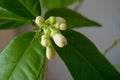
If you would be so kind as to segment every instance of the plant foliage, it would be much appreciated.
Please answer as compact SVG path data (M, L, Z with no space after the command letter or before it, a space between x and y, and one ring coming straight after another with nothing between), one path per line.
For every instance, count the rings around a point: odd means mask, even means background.
M72 30L68 29L68 30L61 32L64 34L68 41L68 43L65 47L61 48L57 47L53 42L54 47L59 55L66 65L74 80L120 80L120 75L119 73L111 64L100 52L91 41L82 34ZM41 39L40 38L42 33L35 32L37 33L35 34L34 32L27 32L22 34L21 34L16 37L11 41L10 42L0 54L0 80L43 80L44 76L44 72L45 62L46 58L45 49L40 43ZM35 23L34 21L36 17L41 15L41 11L40 2L39 0L0 0L0 29L13 29L17 28L30 24ZM47 9L51 9L46 12L45 17L46 19L50 16L60 16L66 19L68 28L72 28L96 26L99 28L100 24L85 17L79 13L76 12L67 8L62 8L60 7L65 7L79 0L41 0L43 7ZM39 35L37 34L41 35L36 37L36 34ZM35 26L36 24L32 25Z

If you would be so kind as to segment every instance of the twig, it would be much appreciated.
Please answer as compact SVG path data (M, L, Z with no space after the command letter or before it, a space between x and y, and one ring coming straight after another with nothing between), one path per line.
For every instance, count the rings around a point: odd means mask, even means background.
M114 65L114 67L118 69L119 67L120 69L120 65Z
M79 0L74 8L75 11L79 11L78 10L80 6L83 1L84 0Z
M120 41L120 39L116 40L114 40L113 44L104 51L103 55L106 55L109 51L115 47L116 47L116 46Z

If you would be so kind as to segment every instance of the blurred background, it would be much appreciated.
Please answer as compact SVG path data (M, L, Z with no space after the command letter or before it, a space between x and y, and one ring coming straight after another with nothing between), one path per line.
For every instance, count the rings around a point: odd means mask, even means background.
M102 53L104 53L105 50L113 44L114 40L119 39L120 39L120 4L119 6L120 0L84 0L80 5L78 11L79 12L90 19L91 19L102 24L102 27L98 28L94 27L88 28L80 28L74 29L82 33L90 39L97 47L100 51ZM62 61L57 55L54 60L48 61L47 60L46 67L46 80L73 80L70 74L65 66L65 65ZM14 36L17 35L22 32L31 30L32 27L31 26L27 26L29 27L22 28L15 30L0 30L0 52L3 49ZM114 65L118 67L117 68L120 72L120 44L119 42L116 46L116 47L113 48L105 55L110 62ZM70 8L74 8L78 3L77 2L72 5L70 5Z

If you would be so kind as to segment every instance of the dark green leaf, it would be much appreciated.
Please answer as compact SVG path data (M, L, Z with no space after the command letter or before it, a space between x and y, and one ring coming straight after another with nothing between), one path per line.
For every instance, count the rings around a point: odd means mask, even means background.
M43 67L42 69L39 76L38 80L44 80L44 79L45 75L44 77L45 72L44 74L45 70Z
M68 68L70 72L74 79L75 80L120 80L120 75L119 73L109 62L98 50L91 41L81 34L75 31L71 30L68 30L62 33L66 36L66 37L68 41L68 42L67 46L63 48L59 48L56 46L55 45L56 50Z
M41 2L44 8L48 9L57 8L64 7L69 5L79 0L41 0Z
M25 33L21 35L20 35L12 40L2 52L1 51L0 58L0 80L38 80L39 76L40 75L43 68L44 68L45 60L45 50L40 44L40 40L33 37L34 33L30 32L29 33Z
M33 22L29 20L22 17L20 17L12 13L11 13L8 11L4 9L0 8L0 29L10 29L17 28L30 23L31 22Z
M88 19L80 14L81 13L78 13L69 9L63 8L57 8L55 9L50 10L45 14L45 18L48 18L50 16L60 16L66 19L68 27L69 28L83 27L88 26L88 27L91 26L98 26L99 28L100 24Z
M41 11L40 6L39 0L0 0L0 7L4 8L11 12L15 14L26 18L31 20L35 18L36 16L40 15L40 9Z

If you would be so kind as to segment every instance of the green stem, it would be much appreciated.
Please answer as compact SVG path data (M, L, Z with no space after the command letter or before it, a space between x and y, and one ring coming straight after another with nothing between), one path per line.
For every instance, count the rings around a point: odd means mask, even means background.
M116 46L120 41L120 39L116 40L114 40L113 44L104 51L103 55L106 55L109 51L115 47L116 47Z
M114 65L114 67L118 69L119 67L120 69L120 65Z

